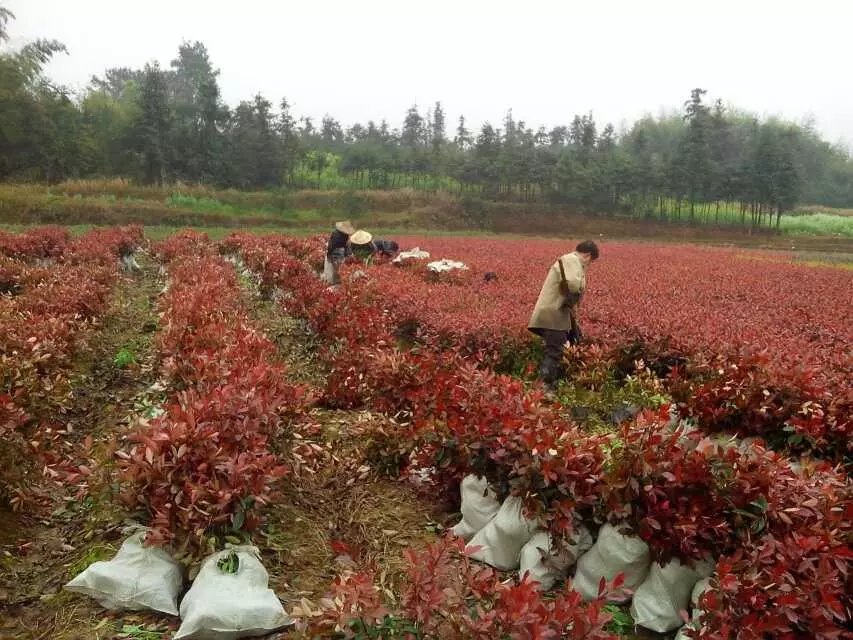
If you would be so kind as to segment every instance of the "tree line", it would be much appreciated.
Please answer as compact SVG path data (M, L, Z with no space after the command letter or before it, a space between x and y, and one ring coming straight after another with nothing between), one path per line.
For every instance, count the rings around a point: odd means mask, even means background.
M694 88L680 113L640 119L618 134L612 124L599 125L591 113L575 115L566 125L532 128L509 109L499 127L487 122L473 129L463 116L449 125L440 101L423 113L416 105L408 109L399 128L385 121L344 125L328 114L317 123L310 117L297 117L284 97L276 105L260 94L231 108L221 99L217 71L203 42L183 42L167 69L151 62L142 69L112 68L92 80L81 96L53 83L42 72L50 57L66 52L61 42L39 40L16 51L0 53L0 179L54 182L72 178L121 176L152 184L179 181L242 189L343 187L381 189L406 187L457 191L467 197L554 203L592 212L612 212L690 221L735 218L754 225L770 223L798 203L853 207L853 160L847 150L824 141L812 127L773 119L761 120L725 106L721 101L705 103L705 89ZM0 7L0 42L13 15Z

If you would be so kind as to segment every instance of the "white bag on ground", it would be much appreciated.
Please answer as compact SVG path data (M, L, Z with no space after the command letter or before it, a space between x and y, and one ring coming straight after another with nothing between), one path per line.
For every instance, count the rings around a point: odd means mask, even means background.
M112 560L95 562L64 586L66 590L91 596L107 609L122 610L137 610L150 609L173 615L178 615L177 600L183 585L183 571L180 565L172 559L166 551L157 547L145 547L142 542L147 531L141 530L126 539Z
M692 620L688 623L680 628L674 639L675 640L692 640L686 633L688 629L700 630L700 625L697 616L696 609L698 605L698 600L705 591L710 588L710 578L703 578L697 582L693 588L691 596L692 616Z
M427 264L427 269L433 272L438 273L457 269L462 270L467 270L468 268L464 263L457 261L446 259L442 259L440 260L431 262Z
M699 598L710 588L710 577L704 577L697 581L692 590L691 597L691 606L694 610L698 605Z
M453 534L467 541L495 517L501 506L495 494L489 487L485 477L479 478L475 475L469 474L463 478L460 487L462 520L452 528Z
M501 570L512 570L518 568L521 549L530 539L538 527L537 522L524 517L522 511L523 507L522 498L511 496L504 501L495 517L473 536L468 546L482 547L470 556L476 560L483 562Z
M679 629L676 635L673 640L693 640L686 633L688 629L699 629L698 625L694 622L690 622Z
M653 563L647 577L635 592L630 611L635 623L650 630L662 633L674 630L684 623L680 613L688 609L692 591L699 580L710 575L713 566L709 563L698 563L695 568L684 565L677 559L673 559L663 567L658 563Z
M418 247L413 248L413 249L401 252L392 260L392 263L400 264L409 259L416 259L420 260L429 258L430 256L429 252L423 251Z
M531 579L538 582L541 590L546 591L552 588L557 580L565 578L571 566L575 564L578 558L590 548L593 543L591 533L584 527L580 526L572 534L563 549L558 549L556 545L552 545L550 534L544 531L537 531L520 551L519 579L522 579L527 572Z
M204 640L228 640L266 635L294 622L285 612L274 592L268 588L268 573L259 560L257 548L252 546L237 546L207 556L192 586L181 602L180 611L182 623L174 639L188 638ZM236 554L238 563L235 573L224 572L218 565L219 560L226 561L231 552Z
M597 540L590 550L580 558L573 583L575 589L588 601L598 597L599 584L602 577L610 583L619 573L623 573L625 580L622 588L634 590L641 584L648 574L650 562L650 553L648 545L638 537L621 535L611 524L605 524L601 529Z

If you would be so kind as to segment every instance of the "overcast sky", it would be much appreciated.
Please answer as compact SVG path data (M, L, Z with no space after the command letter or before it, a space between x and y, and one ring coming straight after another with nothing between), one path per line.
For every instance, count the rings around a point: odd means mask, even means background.
M644 114L680 108L694 86L709 89L709 96L761 115L777 115L797 121L811 117L828 140L853 145L853 49L853 3L844 0L774 1L603 0L573 1L433 0L417 3L400 0L248 0L225 2L218 0L0 0L18 16L9 27L13 46L39 36L64 41L71 53L52 62L47 72L56 82L83 89L91 76L114 66L140 67L153 59L167 67L182 40L202 40L219 70L223 99L232 105L259 92L276 104L285 95L298 115L333 115L345 124L385 118L398 127L408 106L416 102L423 111L441 99L451 132L460 113L475 127L487 119L498 126L508 108L530 126L567 124L574 114L592 110L598 123L628 124Z

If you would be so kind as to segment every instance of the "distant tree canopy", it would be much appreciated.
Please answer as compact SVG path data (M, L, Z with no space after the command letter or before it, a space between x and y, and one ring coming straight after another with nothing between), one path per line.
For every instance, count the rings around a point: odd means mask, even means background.
M759 224L801 203L853 207L853 160L847 150L822 140L814 128L774 119L763 120L725 107L722 102L705 103L705 89L693 89L680 114L643 118L618 134L610 123L600 127L591 113L576 115L565 124L534 130L509 110L499 127L487 122L474 131L463 116L449 134L443 105L438 101L424 113L414 104L404 115L400 129L372 121L345 126L328 113L320 122L294 116L285 98L276 105L260 94L231 108L221 100L218 76L204 43L184 42L166 70L153 63L142 69L113 68L93 78L82 96L74 96L42 75L43 66L52 56L66 52L61 43L41 39L18 50L0 52L0 179L53 182L76 177L130 177L145 183L181 181L248 189L276 187L326 188L331 174L339 187L383 189L404 187L452 190L480 198L549 202L594 212L628 212L636 215L710 219L722 209L735 210ZM12 13L0 7L0 41L5 40Z

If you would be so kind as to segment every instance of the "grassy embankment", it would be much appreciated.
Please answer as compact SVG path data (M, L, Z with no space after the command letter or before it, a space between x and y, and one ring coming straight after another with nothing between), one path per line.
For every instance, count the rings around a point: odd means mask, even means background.
M587 215L551 205L491 202L461 198L448 194L405 189L390 191L244 191L216 189L201 185L140 186L125 180L71 181L48 187L43 185L0 185L0 225L60 224L65 226L134 223L144 224L152 237L168 235L174 228L203 227L217 237L234 228L292 232L323 232L343 217L379 233L423 232L530 234L557 236L715 242L784 248L841 251L853 251L853 216L809 208L782 217L782 234L766 231L752 233L735 223L734 213L726 210L725 224L688 224L624 216Z

